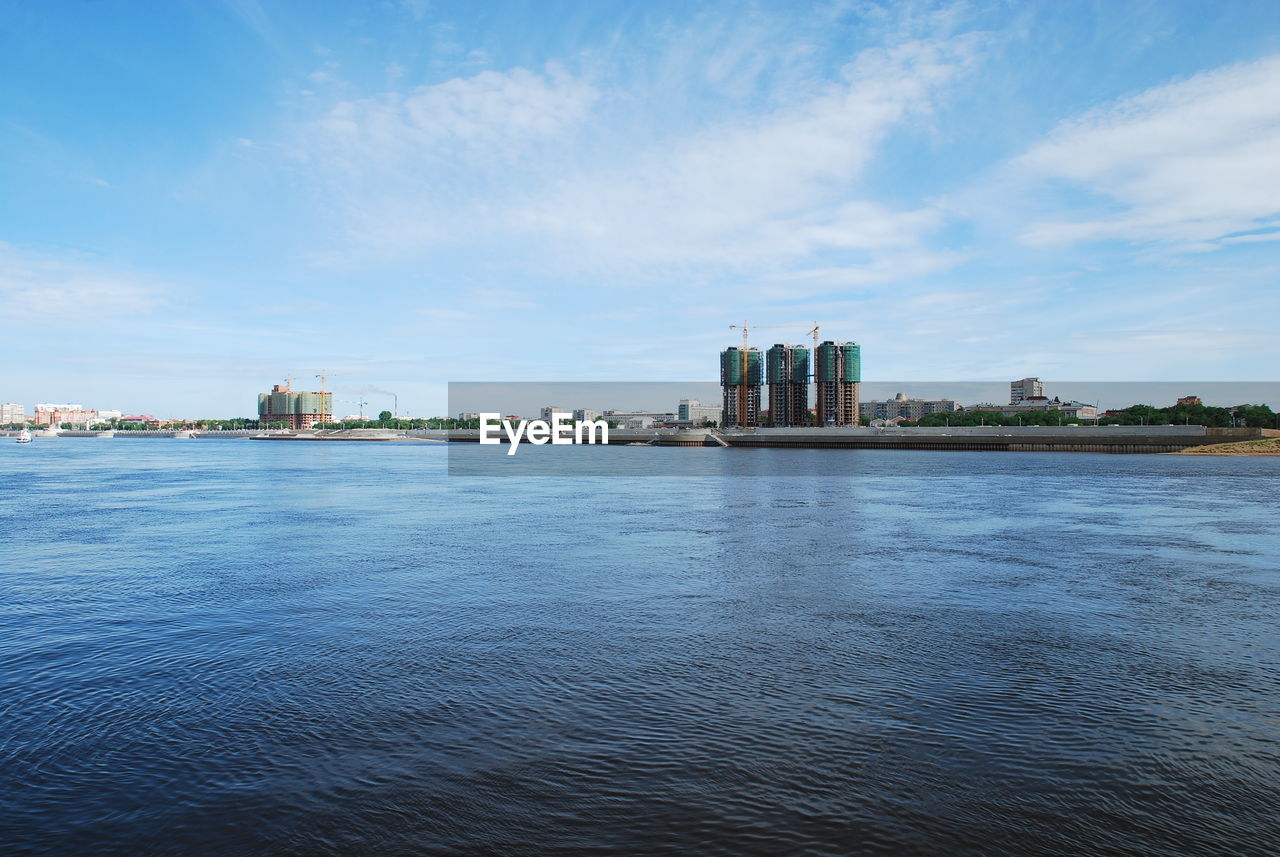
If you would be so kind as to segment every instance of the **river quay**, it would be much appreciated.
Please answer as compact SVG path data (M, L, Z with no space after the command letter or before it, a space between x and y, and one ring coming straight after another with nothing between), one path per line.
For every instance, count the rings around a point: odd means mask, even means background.
M719 448L855 449L1032 452L1081 452L1122 454L1177 453L1201 447L1280 437L1280 431L1260 428L1218 428L1198 426L1079 426L1053 427L886 427L610 430L608 444ZM125 431L103 432L77 431L43 432L36 440L64 438L173 439L191 440L235 438L289 442L479 443L478 430L428 430L352 429L321 431Z
M1171 453L1199 446L1280 436L1280 431L1256 428L1216 428L1200 426L1078 426L1054 427L864 427L720 429L656 429L644 431L610 430L608 444L731 448L742 447L816 449L891 449L1032 452L1085 452L1122 454ZM478 430L457 430L446 433L451 442L479 442Z

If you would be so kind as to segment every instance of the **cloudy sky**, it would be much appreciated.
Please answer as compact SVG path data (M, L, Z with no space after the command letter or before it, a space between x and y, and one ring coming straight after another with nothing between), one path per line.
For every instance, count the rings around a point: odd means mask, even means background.
M1280 3L1254 2L689 3L685 2L334 2L65 0L39 3L0 0L0 401L63 401L171 416L251 415L259 392L289 374L308 387L326 369L342 403L360 398L420 415L444 412L446 381L714 380L717 349L738 340L729 323L776 324L755 341L804 340L803 322L819 321L824 337L861 341L866 379L999 380L1033 374L1051 380L1272 381L1280 345Z

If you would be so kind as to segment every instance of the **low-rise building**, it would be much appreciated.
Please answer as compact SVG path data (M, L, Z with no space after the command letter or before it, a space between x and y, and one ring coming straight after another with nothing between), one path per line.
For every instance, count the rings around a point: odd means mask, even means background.
M85 409L81 404L68 404L38 403L35 407L34 421L38 425L58 427L64 424L79 425L88 425L96 416L94 411Z
M723 406L704 405L697 399L681 399L678 404L677 421L681 423L688 423L692 425L700 425L710 422L720 424L723 419Z
M1056 410L1061 412L1063 417L1073 419L1097 419L1098 411L1095 405L1071 401L1063 401L1056 397L1052 399L1042 396L1027 398L1008 406L1003 406L998 409L1003 416L1015 416L1021 413L1051 411Z
M124 428L132 428L159 427L161 421L152 415L142 414L144 415L123 415L118 420L118 425Z
M556 406L546 406L541 409L539 419L547 423L551 423L555 414L572 414L571 410Z
M669 412L630 412L615 410L604 410L601 417L619 428L628 429L641 429L650 428L657 424L672 423L676 421L676 414Z
M891 420L898 418L917 420L926 414L953 412L961 409L957 402L947 399L931 400L910 398L904 393L899 392L893 399L880 401L867 401L860 403L860 410L864 423L876 420Z

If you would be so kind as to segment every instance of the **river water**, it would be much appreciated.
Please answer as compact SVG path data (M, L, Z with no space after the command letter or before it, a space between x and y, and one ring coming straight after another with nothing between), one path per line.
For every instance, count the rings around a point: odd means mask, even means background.
M577 854L1270 855L1280 852L1280 503L1280 460L1067 454L595 448L583 454L624 457L627 472L671 472L672 456L687 456L688 477L450 478L441 446L233 441L41 439L0 448L0 853L51 855L242 855Z

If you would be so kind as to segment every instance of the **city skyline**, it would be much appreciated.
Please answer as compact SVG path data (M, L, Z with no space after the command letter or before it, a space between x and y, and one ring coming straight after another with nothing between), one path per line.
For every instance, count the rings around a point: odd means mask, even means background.
M719 381L646 381L583 382L579 381L451 382L447 401L437 412L401 407L395 412L401 418L448 418L462 412L498 409L506 413L536 412L549 401L562 401L567 408L587 407L628 411L677 411L679 399L696 399L711 407L721 406L722 387ZM1167 406L1186 395L1198 396L1211 407L1232 407L1243 404L1261 404L1280 410L1280 382L1193 382L1059 381L1039 378L1050 392L1065 401L1077 400L1096 404L1102 410L1146 404L1158 407ZM943 380L878 380L860 382L864 400L884 400L903 392L913 399L951 399L966 407L985 404L1001 406L1009 399L1010 381ZM168 420L255 420L262 390L257 390L236 409L225 413L168 413L154 407L130 409L109 408L90 395L73 408L116 416L136 414ZM365 391L364 409L367 419L392 408L398 402L390 391ZM336 418L359 413L359 401L335 397L341 393L329 392L329 401L336 402ZM41 403L11 402L0 395L4 407L16 406L31 421ZM763 397L761 410L770 410L767 396ZM811 390L809 398L812 408L815 393Z
M447 415L446 382L473 379L712 379L709 356L734 342L727 325L822 322L823 332L864 345L864 377L1007 381L1024 376L1182 381L1187 394L1219 381L1265 381L1280 351L1275 334L1280 158L1280 10L1273 3L927 4L496 5L389 3L362 6L242 1L195 5L5 4L0 129L0 310L8 322L4 402L68 402L169 416L250 415L253 395L286 376L332 371L338 399L373 387L398 393L402 411ZM805 341L801 329L751 342Z

